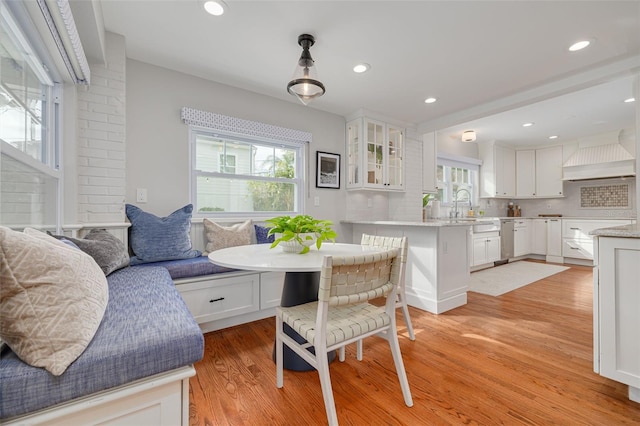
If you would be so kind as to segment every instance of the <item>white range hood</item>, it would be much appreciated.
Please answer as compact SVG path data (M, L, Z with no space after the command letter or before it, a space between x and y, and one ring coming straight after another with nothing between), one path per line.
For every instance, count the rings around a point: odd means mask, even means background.
M636 175L634 156L628 151L617 141L606 144L584 147L579 148L563 165L563 180L568 181L610 178L628 177Z

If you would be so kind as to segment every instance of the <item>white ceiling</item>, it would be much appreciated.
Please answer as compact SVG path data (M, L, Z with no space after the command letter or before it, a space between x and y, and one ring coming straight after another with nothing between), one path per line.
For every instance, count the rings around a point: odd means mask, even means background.
M346 116L361 108L420 129L436 126L456 138L469 127L478 132L478 141L493 139L522 144L542 143L550 134L558 134L560 141L634 126L634 105L621 102L632 95L632 73L640 71L640 1L297 1L258 1L226 0L230 10L220 18L204 13L200 0L101 0L105 30L126 36L127 57L292 102L299 102L285 91L301 51L297 43L298 34L309 33L317 38L311 52L327 93L307 106ZM590 48L569 54L568 45L584 38L594 40ZM351 69L358 62L370 63L371 71L357 76ZM562 94L556 101L545 101L529 107L512 108ZM475 121L476 117L508 110L505 114ZM426 105L423 100L432 95L439 101ZM536 122L531 128L521 128L524 121ZM566 95L574 90L588 88L582 92Z

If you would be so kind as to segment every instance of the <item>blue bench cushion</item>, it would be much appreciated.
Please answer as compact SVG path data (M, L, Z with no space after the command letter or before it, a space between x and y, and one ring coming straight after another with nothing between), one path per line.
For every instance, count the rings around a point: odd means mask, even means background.
M224 267L211 263L206 256L202 256L195 258L176 260L163 261L137 265L133 268L141 268L162 266L167 269L172 279L176 279L194 277L221 273L235 271L234 269Z
M0 418L4 419L27 413L124 384L135 380L195 363L203 357L204 343L201 331L175 287L167 270L163 268L138 268L128 267L112 273L107 279L109 287L109 300L104 317L94 337L82 355L60 376L56 377L41 368L32 367L24 363L10 350L5 348L0 356Z

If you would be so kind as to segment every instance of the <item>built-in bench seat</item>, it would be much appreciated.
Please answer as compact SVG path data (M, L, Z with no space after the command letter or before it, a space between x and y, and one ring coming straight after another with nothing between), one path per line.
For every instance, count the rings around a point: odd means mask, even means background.
M167 269L173 281L174 280L221 274L229 272L238 271L233 269L224 267L211 263L205 255L200 257L185 259L163 261L143 264L134 266L134 268L159 267L163 267Z
M135 425L160 415L164 424L188 424L188 378L196 373L191 364L202 359L204 347L202 332L185 306L166 269L158 267L128 267L108 275L109 299L103 319L93 339L81 356L60 376L54 376L43 369L30 366L23 362L11 351L4 352L0 360L0 420L13 424L10 418L28 413L33 414L15 420L17 424L84 424L88 415L93 423L119 418ZM148 413L142 414L141 407Z
M168 269L175 285L201 329L203 333L214 331L265 318L275 316L275 309L280 303L284 277L284 272L261 272L241 270L234 270L209 263L207 255L189 259L163 261L137 265L133 267L162 266ZM83 225L77 229L66 227L70 236L81 237L94 228L104 228L128 245L128 233L129 223ZM193 248L204 252L207 244L207 240L202 219L191 220L190 237ZM252 243L265 243L265 229L258 227ZM226 224L238 223L237 220Z

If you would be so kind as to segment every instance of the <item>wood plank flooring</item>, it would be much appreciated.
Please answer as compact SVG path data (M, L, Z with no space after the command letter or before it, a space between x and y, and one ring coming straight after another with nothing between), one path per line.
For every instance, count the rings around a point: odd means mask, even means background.
M592 338L592 275L590 267L572 266L570 269L499 297L468 292L468 304L440 315L410 308L417 341L409 341L400 313L398 317L401 347L414 402L411 408L405 407L388 346L384 340L372 337L365 342L364 361L355 360L355 345L348 346L346 363L334 362L331 366L331 375L339 422L345 425L640 425L640 404L628 400L626 386L593 373ZM206 334L204 359L196 364L197 375L190 380L190 425L326 425L326 416L317 372L285 372L283 389L277 389L275 383L275 366L271 359L274 337L274 318Z

